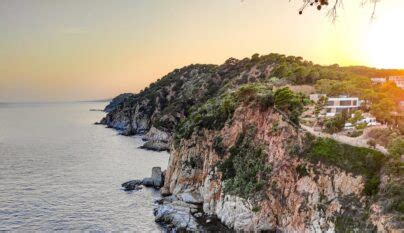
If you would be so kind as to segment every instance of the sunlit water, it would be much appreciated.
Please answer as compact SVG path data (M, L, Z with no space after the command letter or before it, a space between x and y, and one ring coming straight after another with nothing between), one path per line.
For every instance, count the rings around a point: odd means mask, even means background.
M120 184L131 179L150 176L152 166L160 166L165 169L168 159L168 152L153 152L137 149L141 144L141 138L119 136L116 131L92 124L101 119L104 113L96 111L89 111L89 109L102 109L106 103L90 103L6 105L0 105L0 230L23 231L53 231L60 230L69 231L73 230L84 231L122 231L153 232L162 230L153 220L153 199L158 196L158 192L148 189L129 193L121 190Z

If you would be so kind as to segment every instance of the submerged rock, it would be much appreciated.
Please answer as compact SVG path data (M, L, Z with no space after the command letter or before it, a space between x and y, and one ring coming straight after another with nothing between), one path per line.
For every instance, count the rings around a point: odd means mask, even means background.
M144 178L141 180L133 180L126 182L121 185L125 190L126 191L138 190L141 189L141 185L148 187L153 187L157 189L161 188L164 184L164 174L161 170L161 167L153 167L152 169L152 173L151 177Z
M140 180L133 180L126 182L120 185L124 188L125 191L140 190L141 188L140 186L144 183Z
M166 142L151 140L153 141L148 141L138 148L149 150L156 151L168 151L170 147L169 145L170 144Z

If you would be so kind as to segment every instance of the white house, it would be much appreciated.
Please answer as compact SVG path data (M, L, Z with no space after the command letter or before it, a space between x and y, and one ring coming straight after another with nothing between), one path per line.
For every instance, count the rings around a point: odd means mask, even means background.
M325 106L326 112L326 116L328 117L332 117L339 113L344 112L342 111L352 112L358 110L360 106L360 101L358 97L353 97L342 96L338 97L329 97L328 100L326 107Z
M375 78L371 78L371 82L374 84L382 84L387 82L387 79L385 78L377 77L373 77Z

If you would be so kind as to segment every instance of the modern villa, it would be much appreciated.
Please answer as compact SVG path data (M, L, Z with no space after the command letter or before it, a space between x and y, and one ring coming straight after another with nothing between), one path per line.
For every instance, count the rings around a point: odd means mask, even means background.
M341 97L329 97L328 100L326 108L325 106L326 112L326 116L328 117L332 117L339 113L344 112L342 111L352 112L359 109L360 105L360 101L359 98L355 97L339 96Z
M371 78L371 82L374 84L382 84L387 82L387 79L382 77L373 77L375 78Z

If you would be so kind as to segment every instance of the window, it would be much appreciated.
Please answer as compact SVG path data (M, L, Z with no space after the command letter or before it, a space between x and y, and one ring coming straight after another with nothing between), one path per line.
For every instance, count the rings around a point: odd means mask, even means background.
M327 104L327 106L333 106L334 105L334 101L328 101Z
M351 100L342 100L344 101L340 101L340 105L343 106L351 106L352 102Z

